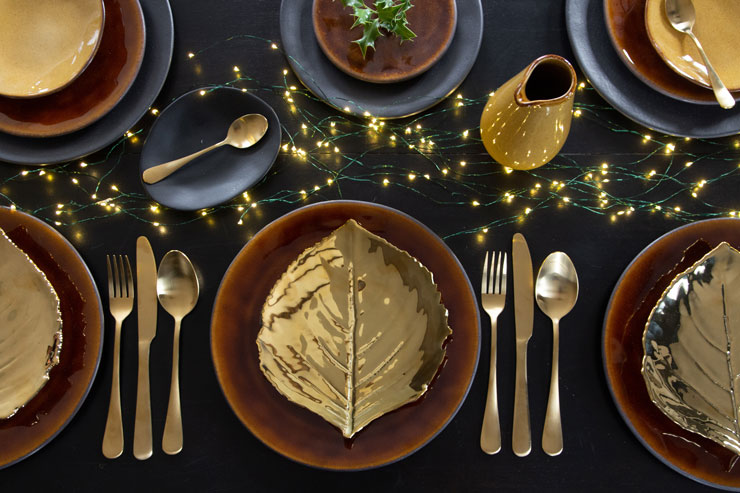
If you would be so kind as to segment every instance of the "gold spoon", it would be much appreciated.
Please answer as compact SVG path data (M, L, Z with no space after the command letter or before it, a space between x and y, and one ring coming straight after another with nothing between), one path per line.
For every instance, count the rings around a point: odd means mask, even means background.
M263 115L257 114L248 114L238 118L232 122L228 130L226 138L220 142L201 150L187 156L152 167L144 171L142 177L144 182L150 184L154 184L165 178L192 160L208 152L224 145L229 145L241 149L247 148L258 142L264 135L268 128L268 121Z
M535 294L537 303L542 312L552 319L553 329L553 348L550 390L542 439L543 450L549 455L554 456L560 454L563 449L563 441L560 410L558 374L559 358L559 322L574 306L578 296L579 286L576 270L570 258L564 252L553 252L545 259L538 273L535 286Z
M730 93L711 64L701 44L692 31L696 18L694 6L691 0L665 0L665 9L667 17L672 27L678 31L686 34L693 40L699 51L702 57L708 73L713 91L717 100L722 108L729 109L734 107L735 101Z
M186 255L178 250L171 250L165 255L160 264L157 276L157 292L160 304L175 320L174 333L171 384L168 407L162 443L163 452L171 455L179 453L183 446L183 436L179 384L179 342L181 321L193 308L197 301L199 293L199 284L194 268Z

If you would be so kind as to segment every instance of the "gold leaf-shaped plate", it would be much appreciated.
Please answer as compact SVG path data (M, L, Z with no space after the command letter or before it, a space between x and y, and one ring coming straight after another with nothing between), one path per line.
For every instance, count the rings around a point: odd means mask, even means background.
M266 377L286 398L317 413L340 430L349 439L373 420L418 398L426 391L444 356L443 342L451 332L447 324L447 314L430 272L412 256L363 228L351 218L342 226L302 253L292 262L273 288L264 305L261 330L257 339L262 370Z
M16 246L0 228L0 419L6 419L12 416L39 392L48 381L51 368L58 364L62 343L62 327L59 298L44 274L23 251Z
M63 347L58 364L51 369L48 380L38 393L10 418L0 420L0 469L12 465L37 451L58 435L77 413L86 397L96 374L102 351L103 327L103 315L102 304L92 275L77 251L61 234L44 222L20 211L0 206L0 226L13 243L24 252L43 273L58 295L63 329Z
M648 319L643 337L644 354L642 372L651 399L669 418L682 427L712 440L740 455L740 423L738 419L738 407L740 403L740 253L724 241L673 280L660 299Z
M218 381L234 413L255 436L272 449L295 461L316 467L337 470L354 470L378 467L404 458L432 440L453 418L467 395L476 369L480 344L479 317L476 296L464 271L455 256L440 238L418 221L396 210L372 203L353 201L327 201L301 208L275 220L256 234L238 254L224 276L215 301L211 326L212 357ZM364 228L417 258L433 275L448 315L448 324L453 332L446 342L443 366L424 395L416 401L386 414L348 440L331 424L318 415L290 401L278 392L262 373L256 339L262 324L262 311L264 303L276 283L300 254L350 220L354 219Z

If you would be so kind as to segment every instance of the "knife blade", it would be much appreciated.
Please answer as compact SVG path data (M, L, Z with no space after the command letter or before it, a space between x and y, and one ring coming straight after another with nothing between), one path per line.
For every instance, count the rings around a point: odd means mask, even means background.
M527 345L533 330L534 294L532 261L526 240L522 234L517 233L513 236L512 245L512 254L516 341L516 378L512 446L515 455L522 457L528 455L531 450L531 437L527 382Z
M138 333L139 349L137 396L133 446L135 457L140 460L148 459L153 453L149 369L149 352L151 342L156 335L157 317L157 295L156 290L157 272L156 263L151 245L145 235L137 238L136 247L137 296Z

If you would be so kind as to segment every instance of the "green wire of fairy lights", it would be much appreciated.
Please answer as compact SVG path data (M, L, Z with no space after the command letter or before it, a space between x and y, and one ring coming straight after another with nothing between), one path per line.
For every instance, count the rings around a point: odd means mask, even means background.
M524 220L528 216L550 208L575 208L617 221L637 213L662 214L672 220L683 222L719 216L740 217L729 204L715 203L707 189L719 182L733 187L739 178L740 141L729 139L696 139L690 142L665 136L653 136L624 125L625 120L609 106L576 101L573 125L596 125L620 135L641 140L645 151L636 155L612 156L623 163L605 162L596 156L562 153L546 166L526 172L512 171L494 163L484 150L477 128L459 128L460 117L472 110L479 115L489 95L466 99L459 91L422 114L397 121L381 120L368 115L359 118L331 109L294 80L286 68L272 85L242 74L238 66L228 68L235 78L203 88L202 95L221 87L233 87L270 96L272 101L282 100L283 106L274 105L281 114L284 138L279 159L261 183L226 204L192 213L174 212L155 203L142 192L121 190L114 183L122 158L140 143L140 139L160 111L153 108L132 130L89 162L78 161L49 166L23 169L0 180L0 201L62 227L124 215L162 230L236 212L235 224L241 225L250 219L252 210L273 204L301 205L313 201L347 197L344 191L348 184L369 184L377 191L393 187L435 205L491 211L494 218L449 234L445 237L487 233L490 229ZM39 207L28 206L32 199L25 191L45 180L53 182L63 179L70 181L63 189L55 188L53 196L69 198ZM281 174L298 170L311 176L313 182L304 188L271 191L266 182L280 179ZM240 34L186 56L190 61L226 43L261 43L281 57L283 52L273 40ZM577 90L582 96L593 90L582 82ZM399 166L392 157L403 152L404 164ZM342 148L365 149L357 153L342 152ZM700 153L686 150L695 146L707 149ZM712 166L694 166L704 161Z

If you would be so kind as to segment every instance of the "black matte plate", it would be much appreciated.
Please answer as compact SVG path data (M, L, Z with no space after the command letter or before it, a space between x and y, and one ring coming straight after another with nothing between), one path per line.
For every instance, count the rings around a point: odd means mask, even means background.
M150 131L141 154L140 173L153 166L185 156L223 140L231 123L240 116L251 113L259 113L267 118L269 125L266 133L258 143L246 149L238 149L225 145L195 159L160 182L151 185L143 183L146 191L156 201L170 208L182 210L195 210L214 206L229 200L255 184L264 177L276 159L281 143L281 126L275 111L258 97L234 88L205 89L188 92L176 100L162 112Z
M457 0L457 25L455 34L447 51L440 60L424 73L408 81L390 84L377 84L365 82L350 76L336 68L322 51L315 37L312 21L312 0L283 0L281 5L280 20L282 44L291 66L302 83L315 95L332 106L358 116L368 113L378 118L400 118L418 113L436 104L454 91L468 75L478 55L482 40L483 28L483 14L480 0Z
M606 101L627 117L654 130L676 136L700 138L714 138L740 133L740 105L729 111L716 106L702 105L679 101L659 93L642 82L622 63L614 49L605 24L603 0L566 0L566 24L571 45L579 65L591 84Z
M109 113L93 124L71 134L49 138L38 138L14 136L0 132L0 161L32 165L62 162L76 159L101 149L124 135L147 111L161 90L168 73L173 51L174 29L172 14L168 0L143 0L141 4L144 15L146 30L146 48L140 71L131 88L122 99Z

